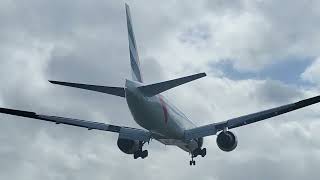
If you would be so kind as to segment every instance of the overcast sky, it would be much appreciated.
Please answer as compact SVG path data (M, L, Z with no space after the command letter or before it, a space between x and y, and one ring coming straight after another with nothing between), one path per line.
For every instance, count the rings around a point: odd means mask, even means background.
M315 0L294 1L288 0L201 0L167 1L130 0L126 1L130 5L144 79L149 83L161 81L201 72L207 72L208 76L164 93L192 120L199 125L220 121L320 94L320 60L319 56L320 28L320 2ZM197 158L197 166L189 167L189 155L175 147L165 146L155 141L144 147L149 150L149 157L144 160L133 160L132 156L123 153L116 147L117 134L83 129L5 115L1 115L0 138L0 179L94 180L123 179L175 179L191 180L195 179L234 180L272 179L283 180L318 179L320 162L320 104L278 117L234 130L239 140L238 149L228 153L220 151L216 145L214 136L205 139L208 155L204 158ZM99 0L56 1L42 0L1 0L0 5L0 105L4 107L33 111L44 114L77 118L127 126L138 127L131 116L124 99L108 95L52 85L47 82L48 79L112 86L123 86L125 78L130 78L129 58L124 5L125 1L114 0L103 1Z

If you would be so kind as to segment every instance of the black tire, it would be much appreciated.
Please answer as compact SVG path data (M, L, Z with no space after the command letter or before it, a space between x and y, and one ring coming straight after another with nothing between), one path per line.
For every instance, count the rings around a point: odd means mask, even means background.
M206 153L206 148L203 148L201 151L201 156L204 157L206 156L207 152Z
M148 152L149 151L146 150L142 151L141 155L142 159L146 158L148 156Z
M141 157L141 151L136 151L134 154L134 159L136 159L140 157Z

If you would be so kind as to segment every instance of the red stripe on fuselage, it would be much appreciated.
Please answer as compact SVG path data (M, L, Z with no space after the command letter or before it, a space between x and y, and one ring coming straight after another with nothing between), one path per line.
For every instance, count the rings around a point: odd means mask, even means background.
M166 125L168 121L168 111L166 105L166 104L160 95L159 98L163 111L164 115L164 121Z

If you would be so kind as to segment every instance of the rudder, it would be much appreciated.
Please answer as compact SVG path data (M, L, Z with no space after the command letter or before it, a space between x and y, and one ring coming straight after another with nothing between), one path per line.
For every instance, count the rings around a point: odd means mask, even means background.
M132 26L131 16L130 13L130 9L128 5L126 4L125 3L126 10L127 28L128 32L129 48L130 56L130 60L132 75L133 80L140 82L144 82L143 81L141 73L140 63L137 48L135 38Z

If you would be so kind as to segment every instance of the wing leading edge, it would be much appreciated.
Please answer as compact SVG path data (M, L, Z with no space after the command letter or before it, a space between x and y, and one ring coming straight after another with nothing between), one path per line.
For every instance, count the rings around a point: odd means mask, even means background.
M63 124L80 127L85 128L89 130L94 130L92 129L119 133L121 137L122 136L125 136L126 139L138 140L145 141L149 141L151 137L151 134L147 131L141 129L119 126L112 125L98 122L75 119L56 116L43 115L32 112L19 110L3 108L0 108L0 113L23 117L36 119L45 121L54 122L57 124Z
M306 99L293 103L281 106L263 111L231 119L226 121L210 124L187 130L186 129L185 136L186 134L186 139L191 139L208 136L213 135L214 135L218 132L223 130L226 128L230 129L235 128L267 119L299 109L315 104L320 102L320 96L316 96L311 98Z

